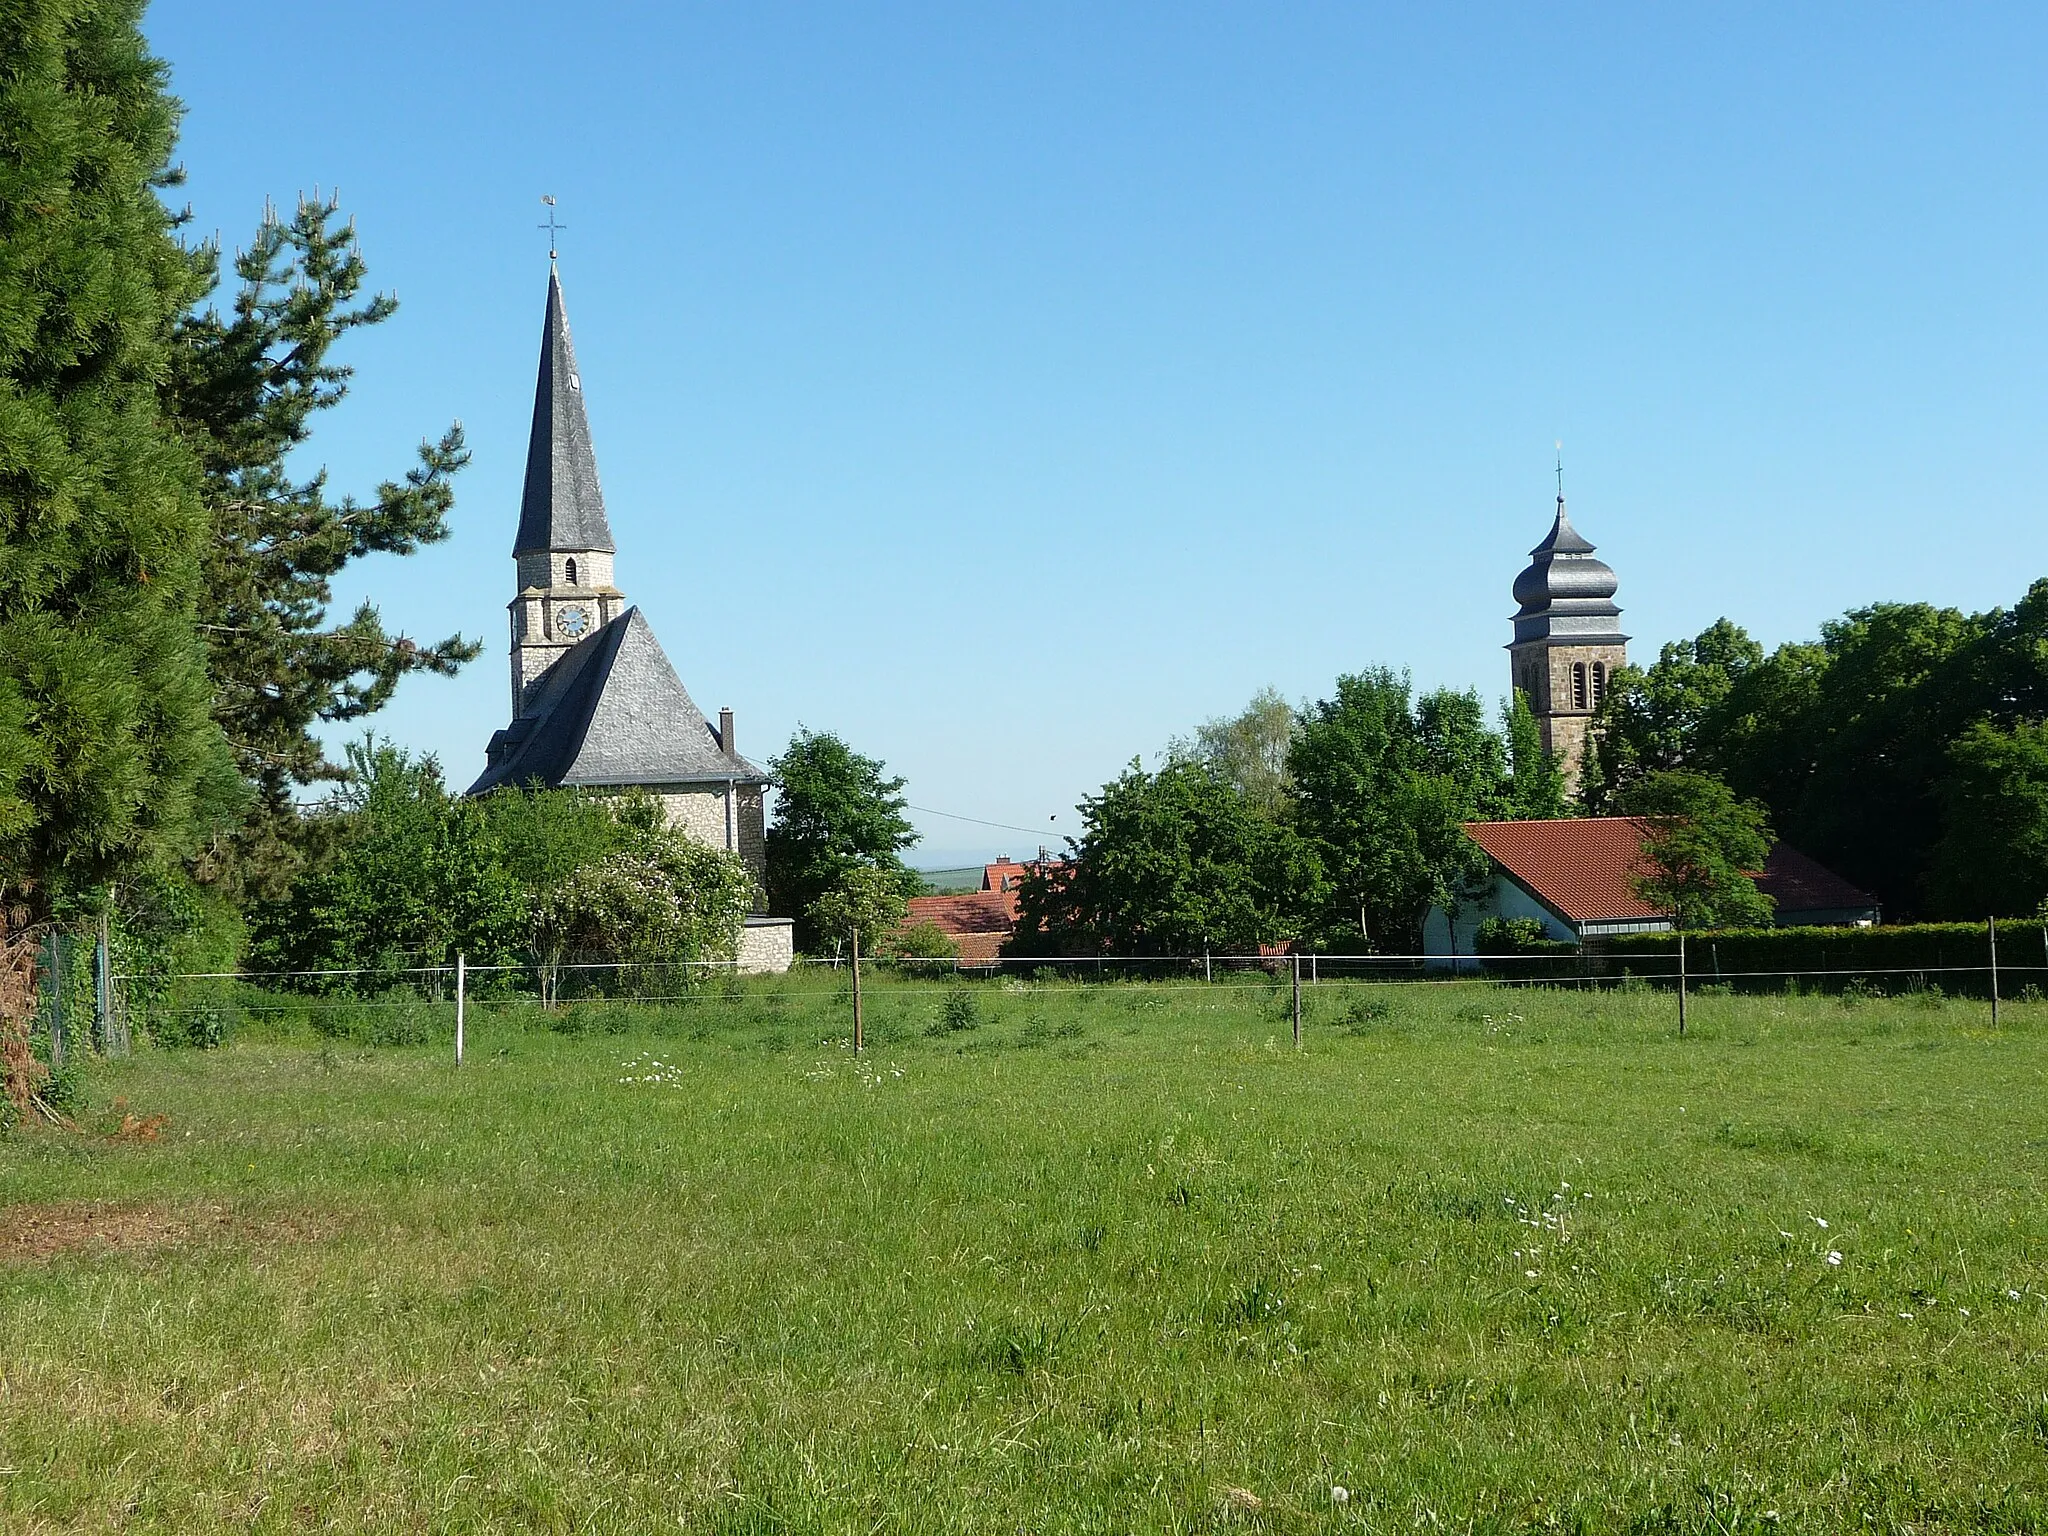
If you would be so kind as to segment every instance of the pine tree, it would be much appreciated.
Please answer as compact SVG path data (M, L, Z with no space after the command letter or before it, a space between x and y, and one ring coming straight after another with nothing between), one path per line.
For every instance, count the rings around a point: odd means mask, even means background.
M208 529L195 459L163 422L159 401L175 319L197 297L195 271L155 190L166 184L178 109L139 31L140 0L15 0L0 9L0 685L0 892L32 921L62 898L94 889L126 870L183 856L237 807L238 781L212 712L194 611Z
M167 407L200 459L215 536L208 547L201 615L219 720L256 798L253 813L202 870L232 888L275 896L301 862L301 827L292 802L297 787L344 777L313 735L315 723L356 720L381 708L403 677L419 671L449 675L481 649L457 635L428 646L387 633L375 608L366 602L344 623L329 625L330 578L367 553L407 554L446 537L452 475L468 462L459 425L419 449L419 463L400 479L380 484L372 501L330 500L324 471L301 481L287 473L286 456L309 440L314 414L343 400L353 370L331 361L331 347L349 331L388 319L397 303L381 293L358 302L367 272L352 230L331 198L302 200L288 221L268 211L251 246L233 261L239 283L230 314L195 308L178 325L165 392ZM195 255L212 286L220 253L204 247Z

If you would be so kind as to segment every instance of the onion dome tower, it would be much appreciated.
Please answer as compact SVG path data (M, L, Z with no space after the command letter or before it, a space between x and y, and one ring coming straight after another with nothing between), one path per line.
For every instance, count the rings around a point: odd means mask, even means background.
M1509 646L1513 687L1525 697L1540 726L1545 747L1560 759L1569 789L1578 785L1590 718L1601 704L1613 672L1626 663L1626 637L1619 629L1621 610L1613 600L1619 582L1611 567L1594 557L1595 547L1572 527L1560 486L1553 525L1546 538L1530 552L1531 561L1514 582L1513 595L1521 607L1513 618L1514 637Z

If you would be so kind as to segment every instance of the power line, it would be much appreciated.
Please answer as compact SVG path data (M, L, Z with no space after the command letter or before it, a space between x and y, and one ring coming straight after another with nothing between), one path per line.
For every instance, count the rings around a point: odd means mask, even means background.
M951 813L931 808L907 805L908 809L921 813L1000 829L1020 832L1033 837L1045 837L1049 828L1029 828Z

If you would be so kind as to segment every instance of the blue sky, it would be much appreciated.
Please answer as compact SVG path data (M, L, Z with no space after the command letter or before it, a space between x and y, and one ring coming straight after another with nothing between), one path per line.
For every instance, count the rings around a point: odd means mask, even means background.
M2048 9L2018 6L1104 6L276 4L158 0L145 24L188 108L182 150L198 229L245 241L266 199L337 187L397 318L349 344L356 391L320 428L304 462L365 493L456 417L474 448L446 545L351 572L338 595L423 638L461 631L490 647L460 679L412 681L376 725L468 781L509 708L504 615L547 268L539 195L560 199L563 275L625 590L647 613L700 705L737 709L742 751L764 758L800 723L835 731L906 776L914 805L1059 834L1081 794L1264 685L1319 697L1340 672L1391 663L1423 685L1505 690L1510 582L1550 518L1552 443L1562 438L1573 518L1614 566L1636 657L1726 614L1774 644L1875 599L2004 605L2047 569ZM1031 835L921 814L922 864L1030 852Z

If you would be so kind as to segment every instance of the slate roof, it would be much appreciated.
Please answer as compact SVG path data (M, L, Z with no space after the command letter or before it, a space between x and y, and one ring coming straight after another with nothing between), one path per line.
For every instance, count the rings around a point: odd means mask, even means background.
M548 550L587 550L613 552L615 548L604 507L581 384L558 276L551 268L523 496L514 555Z
M1514 582L1513 595L1520 607L1514 618L1515 643L1546 638L1573 644L1623 644L1627 638L1618 631L1619 608L1612 600L1619 583L1612 568L1592 556L1596 547L1573 528L1560 494L1552 528L1544 540L1531 551L1531 562Z
M1632 883L1645 872L1641 857L1644 823L1633 817L1468 823L1464 830L1490 857L1535 896L1574 923L1638 920L1664 916L1635 893ZM1759 890L1776 899L1779 920L1806 912L1875 910L1876 899L1782 841L1773 847L1763 871L1754 876Z
M475 794L506 784L604 787L733 781L765 785L769 775L746 758L724 754L717 733L690 696L639 609L634 606L584 638L535 681L530 712L494 736L487 753L488 767L468 792Z

